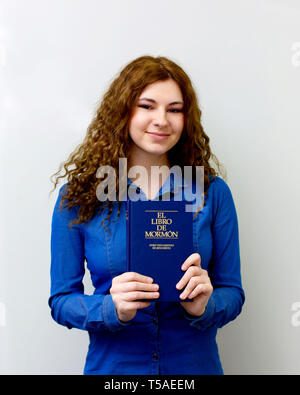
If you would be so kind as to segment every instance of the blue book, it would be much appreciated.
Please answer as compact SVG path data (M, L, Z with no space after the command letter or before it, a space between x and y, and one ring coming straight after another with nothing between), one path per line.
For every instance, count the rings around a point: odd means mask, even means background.
M160 297L154 301L165 302L178 302L182 301L179 297L183 290L177 290L176 285L185 273L181 268L182 264L193 252L193 212L185 212L186 201L155 201L151 200L143 201L135 201L127 200L126 222L127 240L127 271L134 272L153 278L154 282L159 285L159 289Z

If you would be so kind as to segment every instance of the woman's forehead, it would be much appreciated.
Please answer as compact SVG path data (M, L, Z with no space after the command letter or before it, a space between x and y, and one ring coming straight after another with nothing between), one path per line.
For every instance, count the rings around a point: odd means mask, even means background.
M157 81L145 87L145 88L139 96L139 100L146 100L154 102L158 100L171 100L168 104L175 103L180 102L178 103L183 103L183 99L181 90L178 84L172 79L169 79L164 81Z

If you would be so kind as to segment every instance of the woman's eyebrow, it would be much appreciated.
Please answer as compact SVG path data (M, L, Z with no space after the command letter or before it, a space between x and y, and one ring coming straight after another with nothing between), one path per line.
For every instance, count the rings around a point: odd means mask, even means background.
M150 98L143 97L138 100L146 100L153 103L157 103L156 102L155 100ZM178 104L185 104L181 101L176 101L169 103L169 105Z

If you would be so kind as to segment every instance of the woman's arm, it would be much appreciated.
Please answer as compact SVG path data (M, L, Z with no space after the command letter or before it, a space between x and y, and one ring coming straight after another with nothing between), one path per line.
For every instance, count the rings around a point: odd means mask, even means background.
M213 255L208 270L211 283L213 287L213 291L208 301L204 314L199 318L191 316L185 311L185 317L191 321L191 325L201 330L205 330L212 326L221 327L233 320L240 314L245 297L241 281L239 244L238 223L235 207L231 192L226 183L221 178L215 179L213 202L213 221L212 225L213 241Z
M74 224L71 230L68 224L77 217L75 207L70 210L65 208L59 212L59 206L62 196L64 186L61 186L52 217L51 248L51 294L49 300L49 304L53 318L56 322L69 328L76 328L86 330L103 330L116 331L129 324L123 323L118 319L114 303L110 294L104 295L99 294L89 295L84 295L84 287L82 281L85 270L84 263L85 259L84 250L84 243L82 231L78 224Z

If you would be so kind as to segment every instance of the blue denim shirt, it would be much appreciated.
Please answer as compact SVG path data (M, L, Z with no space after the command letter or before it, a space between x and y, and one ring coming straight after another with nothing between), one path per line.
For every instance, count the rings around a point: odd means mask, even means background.
M208 302L205 312L200 318L189 315L179 303L151 302L149 307L138 310L135 318L126 323L120 322L117 316L115 306L109 291L112 283L112 278L126 272L126 202L122 202L120 216L117 221L117 204L112 213L112 221L103 228L100 221L107 216L108 209L93 217L88 223L74 224L72 230L67 226L77 215L77 208L59 210L59 205L65 184L60 189L52 219L51 248L51 292L49 303L53 320L69 328L77 328L88 331L90 342L84 370L84 374L142 374L150 375L165 374L223 374L216 341L217 329L236 318L241 311L245 298L241 283L238 224L234 202L229 187L221 178L217 177L209 186L206 204L193 221L193 239L194 251L200 254L202 268L208 271L214 290ZM85 271L85 260L95 289L94 295L85 295L82 281ZM169 192L174 193L174 181L168 179L155 198Z

